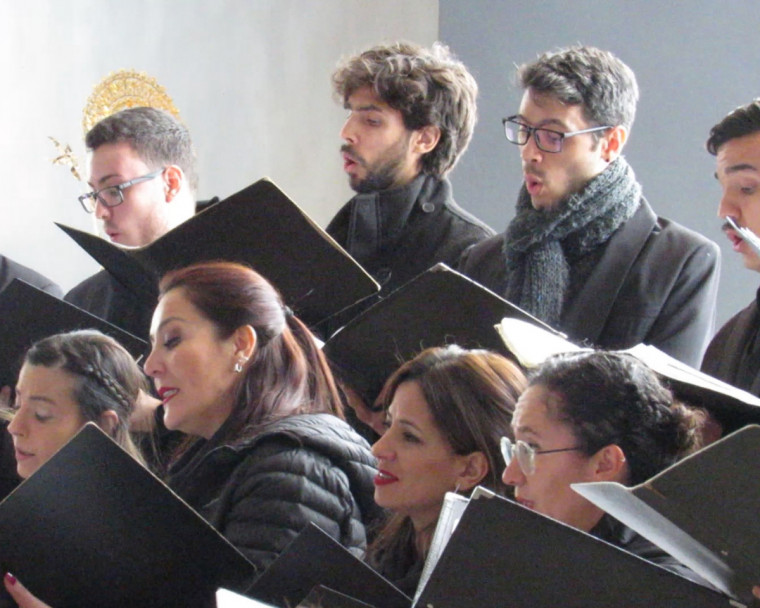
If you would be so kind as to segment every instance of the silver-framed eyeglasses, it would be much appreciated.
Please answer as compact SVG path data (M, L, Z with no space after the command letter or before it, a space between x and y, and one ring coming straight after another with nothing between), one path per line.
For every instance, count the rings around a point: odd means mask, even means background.
M582 448L578 446L565 448L546 450L537 450L524 441L520 440L513 443L508 437L501 437L500 444L501 452L507 468L514 458L525 475L532 475L535 471L535 456L540 455L581 450Z
M118 206L124 202L123 191L128 188L139 183L151 180L159 176L165 171L166 167L160 169L145 175L134 178L125 182L81 195L78 199L84 210L88 213L93 213L95 210L96 202L100 202L104 206L110 208Z
M541 127L534 127L526 124L518 120L518 115L502 119L506 137L509 142L521 146L526 144L532 134L537 147L541 150L550 153L558 153L562 151L563 141L567 138L583 134L598 132L612 128L611 126L602 126L568 132L562 132Z

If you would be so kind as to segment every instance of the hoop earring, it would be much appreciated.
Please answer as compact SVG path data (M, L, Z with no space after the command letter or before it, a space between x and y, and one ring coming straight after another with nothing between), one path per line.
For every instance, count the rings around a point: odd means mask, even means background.
M243 370L243 365L249 360L246 358L241 358L234 364L234 368L233 368L236 373L241 373Z

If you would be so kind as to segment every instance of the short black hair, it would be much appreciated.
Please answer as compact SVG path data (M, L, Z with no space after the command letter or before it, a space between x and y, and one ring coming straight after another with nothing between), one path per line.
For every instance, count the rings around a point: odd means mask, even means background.
M177 165L182 169L193 192L197 192L198 180L197 159L188 129L178 120L165 111L149 107L137 107L120 111L107 117L96 124L87 134L85 139L87 148L93 151L106 144L128 142L143 162L153 170L157 170L167 165Z
M751 102L735 109L728 114L719 122L711 128L706 144L707 151L712 155L716 155L720 147L730 140L752 134L760 131L760 98L756 98Z

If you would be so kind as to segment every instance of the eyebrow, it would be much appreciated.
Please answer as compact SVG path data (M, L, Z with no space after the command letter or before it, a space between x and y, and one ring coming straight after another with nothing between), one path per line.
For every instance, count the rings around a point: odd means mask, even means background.
M362 112L375 111L382 112L383 108L376 104L371 104L373 103L357 106L359 107L352 108L349 102L344 103L344 109L350 110L356 112Z
M52 398L42 395L36 395L32 394L27 397L27 401L44 402L53 405L57 405L57 402Z
M156 335L165 325L173 321L176 321L182 323L187 323L188 321L180 317L175 316L169 317L161 321L161 322L156 329L156 332L150 334L149 338L151 344L155 344Z
M724 170L724 174L729 175L744 171L750 171L756 174L758 171L757 167L749 163L737 163L739 164L732 165L728 167ZM717 170L714 174L715 179L719 180L720 178Z
M525 434L529 434L537 438L541 437L540 433L536 432L533 428L527 425L521 425L523 426L516 427L512 426L513 432L519 432Z
M418 426L411 421L406 419L399 419L397 422L401 425L413 428L414 429L421 433L422 431L419 426ZM393 421L392 417L391 420Z
M537 125L532 125L523 115L517 114L516 118L535 128L543 128L548 125L553 126L557 126L563 129L569 130L569 127L562 121L558 119L553 118L547 119L538 123Z
M97 182L97 187L102 187L108 179L117 178L121 179L124 177L117 173L113 173L104 176L100 178ZM88 182L89 185L95 189L96 185L91 182Z

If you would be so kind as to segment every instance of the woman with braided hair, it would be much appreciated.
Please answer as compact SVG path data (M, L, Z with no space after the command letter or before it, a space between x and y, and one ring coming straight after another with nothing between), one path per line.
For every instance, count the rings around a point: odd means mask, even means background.
M82 330L56 335L37 341L26 353L16 387L16 399L8 431L13 437L18 475L24 479L31 475L88 422L94 422L141 463L142 459L129 434L128 423L140 391L146 387L144 375L127 351L113 339L93 330Z
M502 437L502 452L507 465L501 479L513 487L516 501L526 507L570 525L702 584L708 584L692 571L576 493L570 486L578 482L613 481L630 487L648 479L699 447L700 413L677 403L652 370L631 355L599 351L585 351L552 356L529 378L529 386L518 400L512 420L515 441Z

